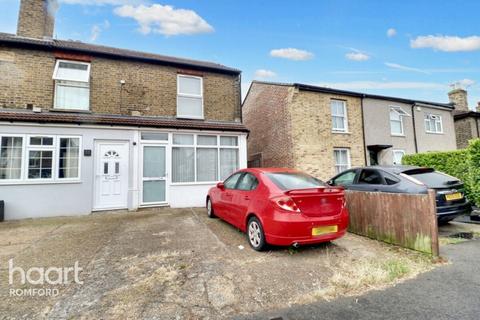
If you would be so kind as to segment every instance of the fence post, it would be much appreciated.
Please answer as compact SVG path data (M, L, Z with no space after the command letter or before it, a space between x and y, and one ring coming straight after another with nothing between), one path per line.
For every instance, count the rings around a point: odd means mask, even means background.
M428 196L430 215L432 221L431 222L431 235L432 255L438 258L439 254L438 229L437 211L436 202L436 193L434 190L430 189L428 191Z

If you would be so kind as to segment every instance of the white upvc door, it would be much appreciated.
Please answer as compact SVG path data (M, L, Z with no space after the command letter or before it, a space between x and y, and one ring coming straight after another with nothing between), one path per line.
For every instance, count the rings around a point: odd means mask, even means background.
M94 191L95 195L94 210L103 210L127 208L128 198L129 161L129 146L128 142L104 141L95 141L95 186Z
M143 144L142 148L141 180L141 205L147 206L150 205L160 205L168 203L167 194L168 185L167 180L168 175L167 166L167 146L158 144Z

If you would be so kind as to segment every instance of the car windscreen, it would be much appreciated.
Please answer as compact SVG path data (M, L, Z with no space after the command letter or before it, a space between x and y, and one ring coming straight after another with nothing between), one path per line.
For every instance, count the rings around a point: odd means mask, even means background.
M326 186L326 184L320 180L303 173L289 172L275 172L273 173L266 173L266 176L278 187L283 190L290 190L311 188L320 187Z
M428 187L433 188L444 188L449 186L456 185L462 183L458 179L448 175L435 171L431 172L427 172L411 174L408 175L418 180L423 183Z

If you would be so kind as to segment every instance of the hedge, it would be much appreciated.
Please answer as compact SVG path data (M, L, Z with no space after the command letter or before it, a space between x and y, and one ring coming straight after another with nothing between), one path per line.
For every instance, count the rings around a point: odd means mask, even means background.
M468 149L445 152L431 152L408 155L405 155L402 160L402 163L408 165L413 165L425 167L431 167L437 170L458 178L465 183L466 194L469 199L478 206L480 206L480 139L471 140Z

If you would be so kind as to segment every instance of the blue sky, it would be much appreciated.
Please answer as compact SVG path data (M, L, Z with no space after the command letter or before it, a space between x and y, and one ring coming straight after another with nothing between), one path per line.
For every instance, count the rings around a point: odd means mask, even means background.
M244 94L252 79L282 82L297 82L322 85L343 89L435 101L446 102L450 84L456 83L468 88L471 108L480 100L480 31L478 24L479 1L370 1L333 0L329 1L273 1L250 0L239 1L227 0L191 1L107 0L60 0L56 23L56 37L170 55L213 61L241 69ZM19 0L0 0L0 32L15 33L19 4Z

